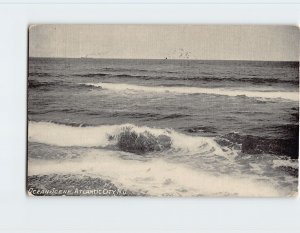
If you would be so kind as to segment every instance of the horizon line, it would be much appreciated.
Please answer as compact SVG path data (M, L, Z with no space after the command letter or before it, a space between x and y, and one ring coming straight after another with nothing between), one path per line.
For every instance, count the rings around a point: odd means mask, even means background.
M177 58L166 58L168 57L162 58L109 58L91 57L50 57L28 56L28 59L32 58L49 59L94 59L113 60L174 60L189 61L187 60L194 61L250 61L269 62L298 62L299 64L299 60L255 60L237 59L195 59Z

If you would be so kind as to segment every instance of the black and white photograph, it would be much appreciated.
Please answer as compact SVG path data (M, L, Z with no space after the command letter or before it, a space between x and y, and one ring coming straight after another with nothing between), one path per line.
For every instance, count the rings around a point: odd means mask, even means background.
M120 196L167 197L294 197L298 196L299 104L299 27L290 25L138 24L33 24L28 27L27 125L27 174L26 187L28 196Z

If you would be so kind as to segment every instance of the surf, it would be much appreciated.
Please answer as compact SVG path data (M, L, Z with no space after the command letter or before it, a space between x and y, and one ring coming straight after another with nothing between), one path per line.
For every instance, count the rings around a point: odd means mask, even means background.
M232 151L225 153L221 146L212 138L199 136L192 136L180 133L172 129L151 128L146 126L138 126L131 124L111 125L89 126L85 127L77 126L71 126L47 122L37 122L29 121L28 138L30 142L34 142L63 147L91 147L115 149L136 154L157 153L165 151L180 154L194 154L227 156L229 153L233 154Z
M36 175L67 174L76 175L80 181L81 175L109 180L115 185L120 188L126 189L149 196L245 196L273 197L286 195L283 191L278 191L278 189L269 182L257 180L254 176L237 176L221 174L217 176L204 171L195 170L190 167L183 164L167 162L162 158L154 158L146 162L135 160L125 160L120 158L120 153L126 153L99 149L93 149L89 148L82 153L80 158L61 160L45 160L31 159L28 174L30 176Z
M253 90L221 88L210 88L192 87L174 86L170 87L160 86L149 86L137 85L121 83L106 83L100 82L102 83L81 83L81 84L94 87L105 89L117 92L132 91L137 92L160 93L188 94L206 94L227 96L234 97L243 96L252 98L273 99L278 99L278 98L291 101L299 101L299 93L297 92L286 91L266 90Z

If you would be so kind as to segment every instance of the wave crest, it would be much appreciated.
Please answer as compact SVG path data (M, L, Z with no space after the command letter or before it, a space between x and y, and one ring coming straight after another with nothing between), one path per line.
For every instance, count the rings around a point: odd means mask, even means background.
M212 138L197 136L191 136L180 133L170 129L164 129L152 128L144 126L136 126L131 124L115 125L108 125L80 127L70 126L48 122L29 122L28 137L29 141L58 146L69 147L73 146L78 147L88 147L111 148L123 151L137 154L141 154L171 150L176 153L182 153L186 155L196 154L205 155L217 155L224 156L225 153L219 145Z
M117 146L120 150L129 152L137 154L143 154L148 152L161 151L171 149L172 141L171 137L163 134L156 136L147 131L143 133L136 133L134 130L133 132L131 127L125 127L123 131L119 134L116 136L112 136L111 139L112 139L116 138L117 142L116 144Z
M270 90L255 90L237 89L215 88L190 87L178 86L167 87L165 86L145 86L129 84L121 83L80 83L85 85L118 92L122 91L137 92L164 93L187 94L202 94L217 95L235 97L245 97L263 99L278 99L278 98L287 100L292 101L299 101L299 93L297 92Z

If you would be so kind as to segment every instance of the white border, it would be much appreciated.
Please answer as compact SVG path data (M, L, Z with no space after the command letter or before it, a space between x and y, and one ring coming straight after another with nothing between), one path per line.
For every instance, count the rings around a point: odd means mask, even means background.
M84 5L80 4L67 5L63 4L35 4L33 0L30 4L0 4L0 75L1 79L0 92L1 119L0 150L0 232L95 232L101 230L108 232L226 232L285 232L300 232L300 199L251 199L199 198L195 199L129 198L74 198L70 197L34 198L27 197L25 193L26 135L26 95L27 43L27 26L32 23L164 23L213 23L252 24L256 23L265 24L288 24L299 25L300 15L300 5L294 4L265 4L261 5L253 4L218 4L214 5L204 4L140 4L105 4L101 5L91 4Z

